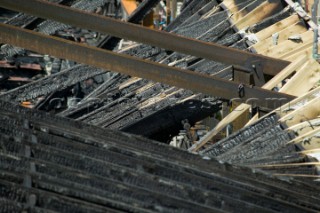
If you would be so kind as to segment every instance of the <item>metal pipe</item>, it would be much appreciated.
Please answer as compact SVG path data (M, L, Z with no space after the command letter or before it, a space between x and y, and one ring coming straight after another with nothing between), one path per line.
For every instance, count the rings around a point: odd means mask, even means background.
M218 97L222 97L228 99L239 98L239 84L229 81L214 77L196 73L191 71L179 69L129 56L120 54L110 51L88 46L56 37L50 36L4 24L0 24L0 43L7 43L44 54L48 54L56 57L70 60L129 75L143 78L194 91ZM260 106L270 108L275 108L274 102L268 100L271 98L287 102L292 100L296 97L255 87L247 86L243 85L243 97L238 99L239 102L246 102L252 98L257 98L256 103Z
M41 0L0 0L0 6L4 8L31 14L42 18L55 20L67 24L104 33L110 35L156 46L161 48L216 61L228 64L244 66L258 65L262 67L264 74L275 75L290 63L290 62L255 54L240 50L226 47L219 45L188 38L162 31L154 30L102 16L96 14L92 14L72 8L56 4Z

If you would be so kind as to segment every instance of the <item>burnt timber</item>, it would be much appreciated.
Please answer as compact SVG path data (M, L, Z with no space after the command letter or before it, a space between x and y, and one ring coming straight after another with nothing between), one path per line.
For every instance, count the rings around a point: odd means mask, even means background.
M193 154L139 137L103 129L47 114L18 107L8 103L1 102L1 174L2 202L6 205L1 205L4 213L6 209L15 208L21 210L39 211L43 209L60 212L92 212L115 211L147 212L151 211L162 212L174 212L178 211L193 212L204 212L247 211L311 212L319 210L317 192L304 183L291 179L284 180L273 178L261 172L253 173L251 169L226 164L222 164L215 160L204 160ZM11 197L5 197L9 193Z
M205 143L193 142L199 155L190 154L184 151L140 137L112 130L120 130L167 142L172 134L177 134L181 121L187 118L192 127L196 122L220 112L224 95L212 93L215 97L143 79L109 71L56 58L49 59L61 64L55 73L2 94L0 104L1 177L2 193L0 201L1 211L72 212L275 212L318 212L319 184L319 150L320 112L319 63L312 58L313 33L308 27L315 30L317 26L310 19L301 6L291 1L237 1L231 0L217 1L202 0L198 1L185 1L180 15L164 28L166 32L251 52L290 63L274 77L263 74L259 66L252 70L249 66L231 66L223 61L214 61L194 55L188 55L143 44L134 43L121 50L123 40L113 39L110 43L109 36L71 27L66 24L32 17L29 27L18 26L63 38L54 40L64 42L66 38L73 40L67 44L82 46L73 41L101 47L112 50L116 53L126 54L150 61L152 65L162 64L209 76L219 80L235 80L231 84L237 85L253 81L265 91L279 91L278 95L298 96L275 110L259 108L255 110L252 105L241 104L207 134ZM52 1L83 10L88 7L90 12L104 10L110 5L116 5L116 1L98 1L94 3L79 1ZM2 53L20 57L22 53L32 58L34 53L19 47L1 48ZM217 142L216 133L227 126L237 126L234 132L228 130L228 136ZM144 1L136 11L144 16L153 5L151 1ZM259 111L248 123L249 117L242 119L250 109ZM32 110L21 108L15 104L25 105L26 101L31 103ZM0 79L1 84L13 78L7 74ZM99 35L91 41L82 39L91 35ZM32 35L41 35L25 30L17 30ZM233 87L234 96L241 94ZM65 103L71 98L76 104ZM48 59L44 57L45 65L49 67ZM19 61L14 58L8 57L9 61ZM21 58L22 63L30 58ZM36 110L52 112L47 114ZM75 38L73 32L80 33ZM18 12L17 21L22 14ZM114 8L107 13L113 14ZM301 1L303 7L309 8ZM68 117L76 120L64 119Z
M35 84L26 85L26 86L8 93L8 95L3 96L8 100L19 101L23 101L33 99L41 95L47 95L51 91L55 91L60 87L64 88L71 83L77 80L76 73L80 70L78 66L78 68L74 70L72 68L67 72L51 76L47 80L35 82ZM78 117L78 118L83 117L83 111L90 112L98 107L97 112L104 108L102 106L106 107L110 106L108 102L105 104L106 99L110 97L105 97L101 96L97 97L94 94L91 98L90 102L86 101L77 109L71 108L65 112L62 111L63 115L75 118ZM167 86L160 88L159 89L159 85L151 86L147 87L148 85L144 82L136 81L136 83L128 88L124 88L123 90L119 91L120 93L111 96L113 100L115 96L116 97L121 96L127 97L127 91L133 89L146 88L142 86L146 86L149 90L141 94L130 94L139 100L142 95L146 97L141 100L130 104L132 108L136 108L136 104L142 103L146 101L148 97L156 97L155 94L162 90L165 90L165 95L167 92ZM119 112L120 117L115 120L118 124L112 126L117 128L121 128L132 124L132 121L140 119L150 115L150 113L153 109L153 103L146 112L136 109L127 113L133 117L129 119L124 119L127 117L121 116L122 112ZM208 69L208 65L212 67L210 69L212 73L217 72L217 75L227 79L230 78L230 71L218 72L221 69L225 68L225 65L218 63L212 63L211 61L209 65L207 61L200 61L198 66L190 66L190 70L196 69L195 71L199 72L203 72ZM139 48L133 48L130 50L130 54L145 58L147 53L152 60L152 54L158 54L158 50L154 48L149 49L149 47L143 48L137 47ZM175 92L174 99L176 100L165 100L168 99L172 99L172 96L168 96L168 98L164 99L165 103L161 104L160 108L164 109L167 106L173 103L178 100L182 100L185 98L190 97L190 92L183 94ZM208 3L211 7L216 5L211 2L199 1L200 2L190 4L189 10L185 10L181 15L182 16L187 14L192 15L189 11L196 12L196 8L200 8ZM109 90L111 90L113 94L116 88L113 87L118 85L110 85L111 82L106 82L100 89L112 86ZM181 56L173 53L173 57L169 57L164 63L170 63L170 61L175 60ZM181 19L177 18L177 21L172 22L167 28L169 30L175 30L174 26ZM66 79L72 79L72 81L68 80L68 81L62 84L58 85L54 83L53 79L62 79L58 82L62 82ZM92 77L99 70L95 69L89 69L95 72L89 72L88 78ZM87 67L81 68L81 73L85 74L85 70L89 68ZM228 42L237 41L238 37L233 38L233 40L227 40ZM126 80L126 77L122 77L120 81ZM122 103L124 102L120 99L117 103ZM100 99L98 102L94 100L95 98ZM163 55L163 51L161 51L159 55ZM234 89L233 92L237 92L237 88ZM156 103L158 106L154 107L159 108L159 104ZM177 64L178 68L182 65ZM231 44L223 43L225 45L229 45ZM215 113L212 110L210 114ZM95 120L93 117L89 120ZM227 38L228 38L229 34L226 34ZM183 24L190 24L187 22ZM151 89L155 90L153 93ZM79 75L85 77L85 75ZM102 116L97 114L96 116ZM103 125L107 127L107 124ZM111 102L110 104L115 104ZM108 115L103 115L106 117ZM148 52L150 52L150 56ZM144 95L148 94L148 96Z

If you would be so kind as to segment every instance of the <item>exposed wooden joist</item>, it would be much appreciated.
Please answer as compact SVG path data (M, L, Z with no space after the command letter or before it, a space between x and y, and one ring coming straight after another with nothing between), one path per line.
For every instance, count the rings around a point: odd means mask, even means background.
M299 35L307 31L307 30L303 23L302 22L298 22L280 31L276 31L275 33L277 33L277 38L275 39L271 37L266 38L262 40L256 44L251 47L252 48L257 52L262 53L269 49L273 47L275 48L279 48L278 47L277 45L285 41L287 41L290 36L294 36ZM276 44L274 43L276 40Z
M287 18L280 21L262 30L256 33L255 34L259 41L262 41L272 36L272 34L277 33L275 32L280 32L285 29L299 22L299 17L297 14L293 14Z

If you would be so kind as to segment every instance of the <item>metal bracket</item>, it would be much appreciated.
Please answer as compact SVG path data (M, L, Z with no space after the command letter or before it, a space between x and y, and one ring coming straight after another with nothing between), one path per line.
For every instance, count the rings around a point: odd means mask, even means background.
M257 61L252 61L254 62L248 62L246 66L245 67L237 66L233 66L233 77L234 81L241 83L243 83L249 85L259 86L260 87L264 85L265 84L265 80L263 71L263 67L262 64Z
M263 71L263 67L262 63L258 60L254 61L251 61L247 62L246 66L253 70L254 84L255 86L259 86L260 87L264 85L266 83Z
M272 109L270 109L262 107L258 107L258 110L257 108L259 118L260 118L266 115L272 111Z
M244 67L236 66L232 66L233 77L233 81L237 82L238 83L242 83L248 85L253 85L254 83L253 72Z

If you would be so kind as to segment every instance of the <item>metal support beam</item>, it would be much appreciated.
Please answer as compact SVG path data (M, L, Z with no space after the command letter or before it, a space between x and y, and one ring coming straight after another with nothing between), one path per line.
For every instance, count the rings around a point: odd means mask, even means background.
M201 74L195 73L191 71L179 69L129 56L120 54L105 50L81 44L52 36L48 36L32 31L4 24L0 24L0 43L7 43L44 54L48 54L60 58L67 59L105 69L151 80L182 88L189 89L196 92L201 92L205 94L228 99L239 98L239 84L229 81ZM245 102L252 98L256 98L255 102L260 106L271 108L277 107L270 99L282 100L282 104L292 100L296 97L254 87L242 85L243 90L241 93L242 98L237 100L239 102Z
M31 14L42 18L55 20L67 24L104 33L110 35L135 41L182 53L208 59L228 64L244 66L251 65L260 64L265 74L275 75L281 70L289 64L289 62L260 55L254 54L248 52L230 48L215 44L191 39L162 31L154 30L102 16L86 12L41 0L0 0L0 6L4 8Z
M157 5L160 1L161 0L144 0L143 2L139 4L135 11L132 12L126 21L130 23L138 24L140 22L147 16L150 16L147 14L151 14L153 17L152 11L151 13L153 7ZM118 38L113 36L107 35L98 45L98 47L105 49L112 50L116 47L119 42L120 42L121 38Z

